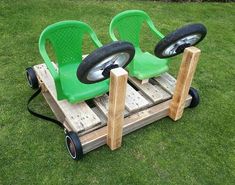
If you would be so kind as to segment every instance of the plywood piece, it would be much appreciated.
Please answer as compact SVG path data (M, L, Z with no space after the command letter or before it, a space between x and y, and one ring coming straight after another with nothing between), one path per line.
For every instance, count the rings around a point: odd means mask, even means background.
M142 111L134 114L125 118L124 121L123 131L123 135L125 135L136 130L154 122L167 116L169 111L169 106L171 102L171 100L167 100L167 101L161 103L153 106ZM105 144L106 144L107 130L107 126L106 126L99 129L85 135L81 137L80 138L83 148L83 153L87 153ZM187 98L185 102L185 107L188 107L190 103L192 98L191 96L187 96Z
M129 77L129 80L146 96L153 102L156 103L158 103L162 101L170 98L170 96L167 92L166 94L163 89L157 85L154 85L150 83L142 84L141 85L141 81L135 78L131 77Z
M176 81L176 79L169 74L167 73L163 73L161 76L157 77L154 78L155 81L158 82L159 85L165 90L172 95L173 95L175 87Z
M65 116L65 119L68 123L71 128L76 132L81 132L88 129L93 127L101 123L101 122L97 115L92 111L88 105L84 102L77 104L71 104L66 100L64 100L58 101L56 97L56 91L53 78L52 77L45 64L42 64L34 66L34 68L38 76L43 82L48 91L51 95L54 100L58 105L58 106Z
M110 75L109 99L109 101L108 120L107 125L107 144L110 148L111 150L115 150L121 146L122 139L122 135L124 119L125 100L126 94L126 90L128 74L123 68L116 68L111 70Z
M175 89L171 104L170 105L169 117L176 121L177 120L181 118L183 113L185 101L188 95L191 84L196 68L199 58L201 52L198 48L194 47L189 47L184 50L183 56L181 64L177 78L176 86Z

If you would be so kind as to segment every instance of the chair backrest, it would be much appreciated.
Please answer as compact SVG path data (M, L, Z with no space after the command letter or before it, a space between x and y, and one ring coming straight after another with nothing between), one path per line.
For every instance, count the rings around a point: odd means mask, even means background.
M113 40L117 40L117 38L115 36L115 30L117 30L119 34L121 40L123 40L131 42L135 47L139 48L139 41L141 28L143 23L146 22L151 22L151 20L149 16L143 11L137 10L127 10L115 16L112 20L110 25L109 30L110 35Z
M78 21L63 21L51 25L46 28L42 33L39 40L39 44L40 54L45 53L45 47L47 39L50 43L51 43L56 56L56 57L59 67L69 62L70 63L80 63L82 59L82 45L84 34L89 34L94 42L99 42L97 37L93 30L90 27L90 26L82 22Z

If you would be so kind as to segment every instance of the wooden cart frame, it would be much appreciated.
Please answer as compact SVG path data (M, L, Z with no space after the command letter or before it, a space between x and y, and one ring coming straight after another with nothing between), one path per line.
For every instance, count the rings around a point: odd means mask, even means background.
M144 126L154 122L160 119L168 116L176 121L181 118L184 108L189 106L193 98L188 94L200 54L200 50L194 47L190 47L185 49L178 75L177 80L169 74L165 73L158 77L144 81L140 81L134 78L128 76L127 72L121 68L112 69L110 77L110 89L109 93L91 100L76 104L69 104L66 100L58 101L56 97L56 91L53 79L48 70L44 64L35 65L34 68L44 97L58 120L62 122L67 131L73 131L77 133L81 142L84 154L106 144L113 150L121 146L122 136L134 131Z

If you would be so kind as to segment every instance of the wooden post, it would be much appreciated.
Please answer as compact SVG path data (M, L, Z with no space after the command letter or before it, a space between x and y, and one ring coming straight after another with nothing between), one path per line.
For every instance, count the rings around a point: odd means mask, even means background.
M111 150L115 150L121 146L122 139L122 135L124 119L125 100L126 94L126 90L128 74L123 68L116 68L111 70L110 78L109 99L108 121L107 124L108 130L107 137L107 143Z
M185 101L187 97L196 68L199 58L201 52L198 48L194 47L189 47L184 50L183 56L182 60L177 79L175 90L174 92L172 101L170 105L169 113L169 117L173 119L175 121L181 118L183 113Z

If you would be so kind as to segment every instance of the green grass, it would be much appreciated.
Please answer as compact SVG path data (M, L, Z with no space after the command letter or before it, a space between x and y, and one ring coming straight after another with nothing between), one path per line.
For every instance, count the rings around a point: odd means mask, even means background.
M235 4L203 3L168 4L152 2L83 2L59 0L39 1L30 0L22 1L11 1L1 0L0 5L0 184L136 184L201 184L222 185L235 184L235 64ZM116 151L111 151L106 145L87 154L82 161L76 162L71 160L65 149L63 131L53 125L32 116L26 111L26 102L32 92L27 86L24 74L26 67L41 63L43 63L38 51L38 38L42 30L48 25L58 21L69 19L81 20L89 24L95 31L102 42L106 43L110 42L107 29L112 17L125 9L142 9L148 13L158 28L165 34L169 33L176 28L191 22L202 22L208 27L208 34L205 40L198 46L202 51L201 57L194 80L192 85L200 91L201 103L196 109L187 109L181 119L175 123L168 118L163 119L157 122L124 137L122 147ZM142 33L141 45L148 51L152 51L156 41L149 31ZM35 103L35 107L45 113L53 115L42 97ZM181 56L173 59L170 72L176 75L180 62ZM85 52L91 51L90 42L83 47Z

